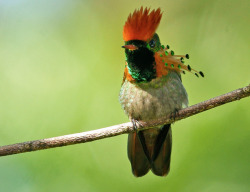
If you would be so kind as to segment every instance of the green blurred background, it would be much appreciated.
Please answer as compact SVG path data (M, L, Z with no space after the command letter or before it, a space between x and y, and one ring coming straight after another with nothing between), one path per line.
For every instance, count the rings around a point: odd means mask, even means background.
M191 0L137 1L131 0L125 1L77 0L73 1L61 0L0 0L0 146L20 142L92 130L129 121L117 101L124 70L124 55L122 33L123 26L128 14L141 6L160 7L164 13L158 32L163 44L169 44L176 54L190 53L189 65L205 72L205 79L198 78L190 73L183 77L183 82L189 95L190 105L197 103L244 86L249 85L249 56L250 40L249 36L250 0L209 0L205 1ZM249 191L250 187L250 99L246 98L183 120L173 125L173 148L170 174L165 178L156 177L151 173L141 178L135 178L132 174L126 152L127 134L84 144L10 156L0 158L0 191L36 192L51 191L152 191L173 191L178 192L201 191L205 192L224 191Z

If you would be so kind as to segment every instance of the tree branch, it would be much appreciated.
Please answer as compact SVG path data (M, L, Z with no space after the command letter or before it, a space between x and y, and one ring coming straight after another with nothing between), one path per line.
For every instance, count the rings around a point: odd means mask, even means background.
M109 127L96 130L79 133L62 136L45 139L31 141L9 145L3 146L0 147L0 156L4 156L33 151L41 150L46 149L71 145L79 143L83 143L101 139L115 136L120 135L126 133L134 132L133 128L132 123L128 122L130 123L125 123ZM161 125L171 123L191 116L213 108L230 102L242 99L242 98L250 96L250 85L225 94L208 100L186 108L179 110L174 119L169 116L163 118L148 122L138 122L138 129L144 129L152 127L157 125Z

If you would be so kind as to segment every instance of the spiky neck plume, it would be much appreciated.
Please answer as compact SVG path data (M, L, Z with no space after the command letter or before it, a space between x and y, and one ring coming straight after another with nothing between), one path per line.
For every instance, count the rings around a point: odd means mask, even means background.
M183 63L185 63L184 59L189 59L189 55L188 54L184 55L175 55L173 50L169 50L171 46L167 45L166 47L163 45L162 45L160 50L155 53L154 58L155 56L156 65L156 69L157 77L161 77L168 74L168 71L174 71L185 74L185 70L194 74L198 77L200 76L204 77L204 73L202 71L198 71L192 68L191 67L190 65L186 65Z

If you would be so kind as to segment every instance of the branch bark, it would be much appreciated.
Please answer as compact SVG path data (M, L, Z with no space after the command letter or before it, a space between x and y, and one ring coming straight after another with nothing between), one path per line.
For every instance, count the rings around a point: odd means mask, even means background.
M130 123L125 123L105 128L79 133L50 138L38 140L31 141L9 145L3 146L0 147L0 156L4 156L33 151L41 150L46 149L71 145L75 144L88 142L101 139L115 136L127 133L134 132L133 128L132 123L128 122ZM158 125L162 125L170 123L184 119L191 116L202 112L219 106L230 102L242 99L242 98L250 96L250 85L247 86L208 100L186 108L179 110L174 119L169 116L163 118L148 122L141 122L143 121L138 122L138 130L145 129Z

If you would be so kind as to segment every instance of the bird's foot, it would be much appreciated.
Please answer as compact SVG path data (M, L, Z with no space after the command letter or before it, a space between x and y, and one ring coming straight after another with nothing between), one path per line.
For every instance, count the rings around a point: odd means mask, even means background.
M138 120L132 119L131 121L133 125L133 130L137 132L138 134L138 127L142 126L142 125Z
M176 115L177 115L179 110L175 108L174 110L170 115L170 119L173 119L175 122Z

